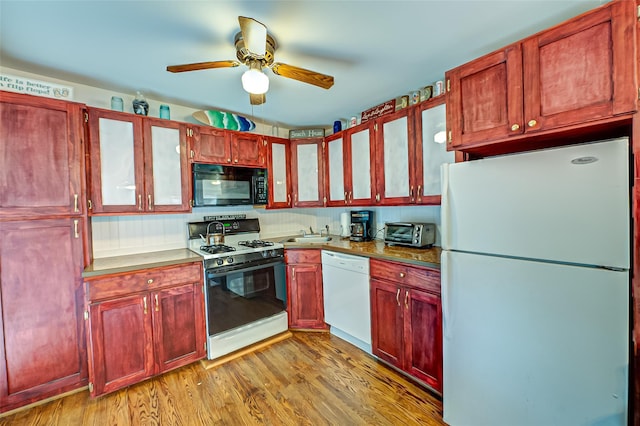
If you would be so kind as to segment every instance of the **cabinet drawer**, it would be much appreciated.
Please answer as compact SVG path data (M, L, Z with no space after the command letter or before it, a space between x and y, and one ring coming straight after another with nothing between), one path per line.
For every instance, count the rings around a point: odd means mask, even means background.
M321 251L317 249L300 249L296 250L285 250L285 260L286 264L298 264L302 263L317 264L321 264Z
M164 287L193 282L202 282L202 264L198 262L193 264L149 269L145 269L132 273L126 273L109 275L95 278L85 278L87 289L87 297L89 301L101 300L133 293L158 289Z
M382 261L377 259L370 259L370 274L371 278L381 279L422 289L434 293L440 294L440 272L437 270L412 266L406 264L386 261Z

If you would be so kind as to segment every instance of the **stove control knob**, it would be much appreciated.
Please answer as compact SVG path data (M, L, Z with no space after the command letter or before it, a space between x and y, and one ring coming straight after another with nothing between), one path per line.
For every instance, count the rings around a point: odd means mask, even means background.
M217 259L216 261L217 265L223 265L224 261L223 259Z
M231 264L232 262L233 264L234 260L232 257L228 257L227 259L227 263Z
M265 258L269 257L269 255L270 255L268 250L265 250L261 252L262 257Z

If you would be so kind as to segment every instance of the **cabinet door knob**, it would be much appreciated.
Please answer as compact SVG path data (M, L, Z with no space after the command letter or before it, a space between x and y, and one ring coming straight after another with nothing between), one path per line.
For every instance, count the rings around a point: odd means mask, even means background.
M528 122L528 126L531 127L535 127L537 125L537 121L535 120L531 120Z
M234 162L237 163L238 163L238 159L235 159Z
M406 274L404 272L400 272L399 275L401 278L404 278Z
M513 124L511 127L512 132L513 131L516 131L520 129L520 125L518 124Z

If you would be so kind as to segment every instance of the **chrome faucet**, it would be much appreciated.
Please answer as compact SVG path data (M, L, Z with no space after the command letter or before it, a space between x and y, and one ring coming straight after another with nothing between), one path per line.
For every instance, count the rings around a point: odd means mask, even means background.
M301 229L300 232L304 238L305 235L306 237L306 231L303 229Z
M321 229L320 232L320 236L324 235L323 234L323 232L325 232L327 237L329 236L329 225L327 225L329 224L325 225L325 229Z

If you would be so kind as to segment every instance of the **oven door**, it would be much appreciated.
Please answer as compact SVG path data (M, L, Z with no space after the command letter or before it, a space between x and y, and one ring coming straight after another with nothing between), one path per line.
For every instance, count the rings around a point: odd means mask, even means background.
M286 289L285 266L283 261L270 259L257 264L253 262L249 265L235 266L206 271L207 328L209 337L262 319L286 310Z

